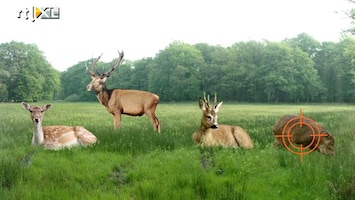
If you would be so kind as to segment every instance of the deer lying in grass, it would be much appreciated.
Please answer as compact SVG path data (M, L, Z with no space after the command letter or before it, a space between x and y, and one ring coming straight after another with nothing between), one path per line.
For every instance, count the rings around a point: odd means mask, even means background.
M217 104L217 98L215 95L215 103L212 107L209 102L209 97L207 101L205 96L203 100L200 97L199 104L203 114L200 127L192 136L193 140L198 144L202 146L220 146L237 148L238 147L249 149L253 148L253 143L248 133L242 128L238 126L222 125L218 125L217 118L217 114L221 107L223 101Z
M322 125L315 121L312 121L308 118L303 118L303 123L307 124L300 127L300 116L294 115L284 115L274 124L273 131L276 137L275 146L284 146L286 145L290 147L289 140L285 140L285 143L283 142L283 138L277 136L281 136L284 132L287 135L289 131L292 136L290 140L293 143L297 145L301 145L301 143L303 147L309 146L309 149L315 149L321 153L327 155L335 155L335 139L329 131ZM312 136L315 134L323 134L326 135L320 138ZM318 147L314 147L318 140L320 139ZM313 138L316 140L312 142Z
M112 72L121 64L124 55L123 51L119 53L119 59L117 63L112 67L110 71L95 75L95 71L96 63L100 60L101 54L92 64L92 71L89 71L86 65L86 69L92 77L92 81L87 85L87 91L95 91L98 99L102 105L106 107L107 111L113 115L113 117L115 128L119 128L121 123L121 115L124 114L132 116L141 116L145 114L150 118L154 125L154 129L160 133L161 132L159 119L155 116L155 111L160 99L158 95L145 91L135 90L113 89L107 89L105 83L109 77Z
M31 118L34 124L34 129L32 141L32 145L44 146L45 148L50 149L56 150L64 148L69 148L75 146L83 146L93 144L98 140L95 135L83 127L79 126L46 126L42 127L42 123L44 115L44 112L48 110L51 106L51 104L48 104L43 107L37 106L31 106L27 103L23 102L23 107L31 113Z

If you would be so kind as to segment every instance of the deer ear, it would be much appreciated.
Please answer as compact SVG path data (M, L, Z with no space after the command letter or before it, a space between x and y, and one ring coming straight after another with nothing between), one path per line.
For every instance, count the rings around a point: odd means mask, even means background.
M27 103L26 102L22 102L22 104L26 110L30 110L31 106Z
M216 105L215 105L214 109L216 113L218 112L221 107L221 106L223 102L222 100L221 102Z
M43 107L43 111L45 111L51 108L52 105L50 104L48 104Z

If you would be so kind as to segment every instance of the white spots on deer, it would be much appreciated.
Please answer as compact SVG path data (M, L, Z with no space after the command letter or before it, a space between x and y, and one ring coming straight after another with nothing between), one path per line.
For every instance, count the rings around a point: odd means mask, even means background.
M31 118L33 122L34 126L33 136L32 141L32 145L44 146L45 148L50 149L56 150L64 148L69 148L75 146L84 146L96 143L97 139L95 135L83 127L79 126L44 126L43 128L42 123L44 114L50 107L51 109L51 104L48 104L43 107L37 106L31 106L27 103L23 102L23 107L31 113Z

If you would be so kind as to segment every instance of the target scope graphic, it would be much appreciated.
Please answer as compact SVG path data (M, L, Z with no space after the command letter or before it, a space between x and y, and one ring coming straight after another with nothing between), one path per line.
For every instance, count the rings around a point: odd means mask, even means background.
M287 122L283 128L281 135L275 135L276 138L282 138L283 145L291 152L294 154L300 155L301 162L303 162L303 156L311 153L318 148L322 137L330 135L328 134L323 134L320 126L317 122L310 118L303 116L303 111L301 108L300 112L300 116L296 116L292 118Z

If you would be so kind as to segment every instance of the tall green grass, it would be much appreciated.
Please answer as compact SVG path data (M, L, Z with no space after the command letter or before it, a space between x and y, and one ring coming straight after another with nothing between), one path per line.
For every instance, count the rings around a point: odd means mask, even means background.
M0 199L259 199L355 199L355 137L353 132L355 125L355 107L351 105L330 104L304 105L288 105L224 104L218 118L220 124L230 124L242 126L249 132L255 144L255 149L251 150L222 148L218 147L209 150L201 149L192 142L191 135L200 125L201 113L197 103L175 104L162 104L158 106L157 113L162 125L162 134L154 132L152 123L146 116L138 117L123 116L121 128L115 131L111 116L100 103L74 103L52 102L53 107L45 114L44 125L83 125L99 138L98 144L85 148L76 148L54 151L30 146L33 126L28 111L23 109L21 104L0 104ZM302 107L304 114L322 123L336 138L336 157L325 156L317 152L304 156L304 161L300 163L300 157L291 153L284 149L273 147L274 138L272 128L277 119L284 114L299 114ZM208 167L203 165L205 153L208 157ZM42 101L39 105L45 105Z

